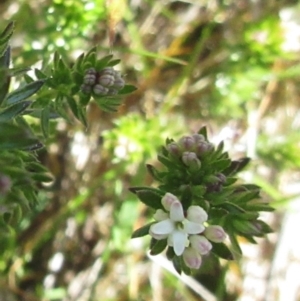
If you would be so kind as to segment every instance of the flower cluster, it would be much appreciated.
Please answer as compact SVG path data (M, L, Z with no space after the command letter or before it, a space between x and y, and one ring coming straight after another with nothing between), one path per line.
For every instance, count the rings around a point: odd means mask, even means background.
M165 146L162 146L157 158L164 167L162 171L149 164L147 166L148 171L158 184L157 188L147 187L134 187L130 189L145 204L155 210L155 222L146 225L134 231L132 237L139 237L150 234L151 238L150 253L154 255L161 253L167 248L166 257L172 261L174 266L179 273L183 272L187 274L191 274L191 269L198 269L201 265L202 255L213 253L217 257L229 260L234 260L233 253L237 256L242 254L237 236L241 236L250 242L255 243L254 237L260 237L272 231L268 225L259 218L259 211L273 211L272 207L260 200L260 188L253 184L241 183L235 175L249 163L249 158L242 158L238 160L231 160L227 152L223 152L223 142L216 146L208 141L205 126L198 133L182 137L178 140L167 139ZM228 245L222 241L228 236ZM207 260L211 260L212 256L207 256Z
M214 242L223 242L226 237L225 232L222 227L215 225L205 227L204 223L207 221L208 215L200 206L190 206L185 214L183 210L182 204L176 196L167 192L161 201L165 210L159 209L155 213L154 217L157 222L150 227L149 233L154 239L158 240L167 239L167 245L174 248L174 253L178 256L183 256L183 259L186 265L191 268L196 269L200 268L201 262L202 262L201 255L207 255L212 248L212 244L208 241L210 240Z
M195 134L188 136L184 136L177 142L173 141L169 143L166 148L172 157L176 158L180 158L187 167L192 170L199 170L201 167L201 159L214 150L214 146L210 143L206 141L204 136L200 134Z
M85 94L89 94L93 92L96 95L114 95L125 86L125 83L119 72L115 71L112 67L107 67L98 72L95 68L89 68L85 73L82 86L81 87L81 91Z

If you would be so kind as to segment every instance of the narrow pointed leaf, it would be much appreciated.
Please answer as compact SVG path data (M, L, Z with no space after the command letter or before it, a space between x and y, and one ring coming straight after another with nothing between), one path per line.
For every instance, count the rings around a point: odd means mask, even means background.
M9 40L13 33L15 25L14 27L14 21L13 21L9 23L4 30L0 35L0 45L5 43Z
M161 253L162 252L163 252L167 245L167 239L162 239L164 240L156 240L155 244L151 247L151 249L150 254L152 255L156 255Z
M138 229L133 232L131 238L135 238L142 237L149 234L149 230L151 226L154 222L149 224L148 224Z
M26 85L10 93L6 99L6 103L9 104L13 104L21 101L26 99L31 96L35 93L43 86L44 82L44 80L39 80L34 82L33 82Z
M41 112L41 127L44 137L47 138L49 134L49 119L50 111L49 106L46 106Z
M148 171L155 180L160 181L162 180L161 175L161 173L152 166L153 165L147 164L146 167Z
M163 207L161 203L162 196L159 194L150 190L139 190L141 191L137 191L136 193L138 197L143 203L152 208L157 209L163 209Z
M220 257L227 260L234 260L234 257L229 248L223 243L215 243L211 242L212 246L213 246L212 251L215 254L219 257Z
M23 102L17 103L10 106L1 111L0 112L0 122L5 122L10 120L17 116L23 112L30 106L32 102L30 101L25 101Z

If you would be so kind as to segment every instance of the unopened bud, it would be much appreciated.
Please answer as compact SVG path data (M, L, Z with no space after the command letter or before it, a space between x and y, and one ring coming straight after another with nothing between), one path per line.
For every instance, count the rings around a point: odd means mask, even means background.
M189 238L191 245L194 249L195 249L202 255L208 254L211 249L212 249L212 245L204 236L200 235L191 235Z
M199 141L195 146L195 152L199 157L200 155L200 157L205 155L211 152L212 150L213 152L214 147L211 143L204 141Z
M83 86L82 84L80 88L81 90L84 94L90 94L92 91L92 86L86 84L83 84Z
M215 225L211 225L213 226L209 226L205 229L204 234L206 238L213 242L219 243L224 241L227 235L226 234L224 230L221 226Z
M193 137L191 136L183 136L178 142L179 147L184 151L192 151L194 149L195 145L195 141Z
M125 85L125 81L119 76L115 76L114 82L112 86L116 89L119 90L121 90Z
M114 84L114 80L115 80L113 75L108 74L104 74L100 76L98 80L98 83L105 87L109 87L113 85Z
M96 74L91 73L87 73L84 77L83 81L84 83L84 84L92 86L96 83Z
M196 170L200 169L201 165L201 163L197 156L194 152L184 152L182 155L182 159L183 163L187 166L192 168L190 169Z
M108 75L115 76L116 71L111 67L107 67L103 69L99 72L99 73L100 76L104 75Z
M108 88L101 86L103 85L97 84L93 87L93 92L97 95L106 95L108 92L109 91Z
M201 134L193 134L192 136L194 139L195 143L199 143L200 142L205 141L205 137Z
M166 148L170 154L174 157L180 157L182 153L181 150L176 142L173 142L169 143L166 147Z
M198 206L193 205L188 208L187 213L188 220L192 221L193 222L202 224L203 222L207 221L208 217L207 213L204 209L199 206Z
M171 206L174 202L178 202L179 201L177 197L174 195L170 193L166 193L162 199L161 202L164 207L167 211L170 211Z
M195 269L199 269L201 265L202 261L201 255L193 248L189 247L185 249L183 253L183 259L186 265L190 268Z

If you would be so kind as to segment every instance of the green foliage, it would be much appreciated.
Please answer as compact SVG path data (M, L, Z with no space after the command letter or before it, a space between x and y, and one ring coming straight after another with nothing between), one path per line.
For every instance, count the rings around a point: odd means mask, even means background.
M14 23L10 22L0 36L0 70L1 74L0 91L0 164L1 168L0 175L0 232L1 246L9 248L13 239L14 228L18 228L21 220L38 206L39 200L38 194L45 183L51 183L53 179L48 170L39 162L36 151L44 147L42 140L49 137L50 120L63 117L69 120L71 111L74 117L87 127L86 114L86 108L93 98L101 109L111 112L115 111L122 102L122 95L136 90L132 85L126 85L112 97L104 95L100 96L94 93L84 94L81 90L86 70L92 67L99 71L117 64L120 60L114 60L111 54L98 60L96 53L96 47L92 48L87 54L81 54L71 68L56 51L54 55L52 64L43 70L34 69L35 79L27 74L28 68L16 69L10 69L11 49L8 42L14 31ZM24 80L17 89L10 91L10 78L23 75ZM38 136L30 122L31 118L39 118L43 138Z

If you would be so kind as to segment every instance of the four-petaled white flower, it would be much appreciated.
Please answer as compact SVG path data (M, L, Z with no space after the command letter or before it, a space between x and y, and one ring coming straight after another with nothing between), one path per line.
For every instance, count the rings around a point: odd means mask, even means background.
M158 222L154 224L150 227L149 234L154 238L158 240L164 239L168 238L168 245L173 247L176 255L178 256L182 255L185 249L189 244L188 236L202 233L205 229L203 224L207 219L207 214L201 207L197 206L192 206L188 208L187 212L187 216L185 217L182 205L180 201L175 196L168 192L162 199L162 204L168 213L162 210L163 209L158 209L155 214L154 217Z

